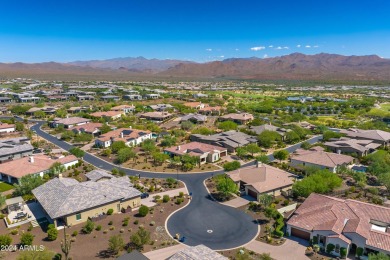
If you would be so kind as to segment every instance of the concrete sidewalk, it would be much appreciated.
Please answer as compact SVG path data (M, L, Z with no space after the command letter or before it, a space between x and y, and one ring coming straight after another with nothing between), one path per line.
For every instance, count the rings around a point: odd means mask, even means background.
M160 260L169 258L171 256L179 251L184 249L188 247L187 246L183 244L180 244L172 246L165 248L156 250L145 253L143 254L151 260Z
M178 196L180 192L183 192L184 194L188 194L186 187L181 188L163 192L152 194L147 198L141 199L141 204L145 205L149 207L152 207L157 204L153 201L154 199L153 197L157 195L161 196L161 199L164 195L168 195L170 197Z
M287 259L292 260L306 260L309 258L305 254L306 247L310 244L308 242L302 239L296 238L287 238L286 242L283 245L277 246L270 245L256 240L251 241L251 242L244 246L247 249L255 252L259 254L265 253L269 253L273 259L279 260L283 260Z

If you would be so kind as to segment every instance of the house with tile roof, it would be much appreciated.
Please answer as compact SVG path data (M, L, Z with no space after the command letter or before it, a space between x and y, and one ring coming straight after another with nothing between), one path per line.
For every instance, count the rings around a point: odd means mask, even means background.
M72 131L76 134L85 133L89 134L96 135L100 134L100 128L104 125L101 123L95 123L91 122L83 125L75 126L69 129Z
M207 122L207 116L199 114L195 114L191 113L180 118L180 122L184 122L189 121L192 123L198 124L199 123L203 123Z
M12 160L24 157L31 155L34 149L34 147L30 144L30 140L26 137L21 137L17 138L12 138L4 139L0 140L0 162L10 160Z
M135 106L133 105L121 105L117 106L113 107L112 106L111 111L121 111L125 113L125 114L130 113L131 113L135 110Z
M279 196L283 192L289 194L290 192L296 176L283 170L273 167L269 165L258 162L254 165L244 167L234 171L228 172L227 175L239 186L240 190L245 190L245 194L255 198L257 201L261 194L267 194L275 196Z
M241 125L245 125L252 121L254 118L255 117L251 114L247 113L232 113L221 116L219 119L219 121L232 121L236 123Z
M365 130L359 129L351 128L347 130L341 129L340 133L344 134L348 137L356 139L360 139L373 140L373 141L382 145L387 146L390 144L390 132L388 132L380 130Z
M88 181L84 182L79 182L72 178L63 178L60 174L59 178L55 178L36 188L32 192L46 213L50 220L57 226L63 224L70 226L85 222L90 218L99 217L106 214L109 209L112 209L114 213L119 213L125 210L137 208L142 204L140 198L141 192L135 189L127 176L117 178L111 175L111 178L99 179L92 178Z
M144 141L152 138L152 134L150 131L146 130L141 130L129 128L120 128L106 133L100 136L95 141L95 145L99 147L106 148L111 146L113 142L118 141L123 141L128 146L136 146L140 144Z
M364 156L375 151L382 145L371 140L365 139L353 139L345 137L335 140L331 140L323 144L333 152L337 153L350 154L355 153L359 156Z
M198 142L205 143L226 148L230 152L234 152L236 148L244 146L251 143L257 143L257 138L249 135L242 132L232 130L212 135L191 134L190 140Z
M64 156L56 157L52 157L45 155L36 155L32 156L26 157L6 162L1 164L0 171L0 180L2 180L11 183L19 183L20 179L25 176L30 175L38 175L42 177L47 172L48 172L53 164L58 162L66 168L75 164L78 163L78 159L73 155Z
M179 251L170 257L169 256L168 260L227 260L228 258L224 256L201 244L201 245L194 246L190 246L180 251Z
M0 122L0 133L7 133L14 132L15 130L15 124L11 124L3 123Z
M192 156L199 157L200 164L203 164L207 162L212 163L218 161L222 157L227 156L227 149L222 147L198 142L192 142L164 149L164 153L170 155L171 157L178 156L182 156L186 154Z
M53 127L58 127L61 125L62 125L67 129L77 126L83 125L88 123L92 120L88 119L79 117L69 117L65 118L56 118L52 121L50 122L50 126Z
M348 165L354 162L354 158L348 155L339 154L335 153L325 152L322 147L317 146L312 148L308 150L301 149L297 149L294 153L290 155L290 166L291 166L297 169L303 169L306 167L317 167L321 169L327 169L332 172L336 173L338 167Z
M201 114L206 115L220 115L224 109L220 106L216 106L212 107L213 106L206 106L208 107L201 108L197 111Z
M104 111L102 112L96 112L89 114L93 117L100 118L107 118L113 120L119 119L122 115L126 114L122 111Z
M148 112L141 114L140 113L140 118L143 118L147 120L153 121L157 123L162 123L162 122L171 118L175 115L172 114L164 111L162 112Z
M207 105L209 104L205 104L201 102L187 102L182 104L184 105L184 106L195 109L202 109L209 106Z
M349 199L345 200L341 199L313 193L300 205L287 222L287 232L291 235L307 240L314 240L322 247L326 248L327 244L333 244L335 248L332 254L339 256L341 248L345 248L350 253L355 255L357 248L362 248L365 255L371 253L382 252L386 254L390 254L390 208Z

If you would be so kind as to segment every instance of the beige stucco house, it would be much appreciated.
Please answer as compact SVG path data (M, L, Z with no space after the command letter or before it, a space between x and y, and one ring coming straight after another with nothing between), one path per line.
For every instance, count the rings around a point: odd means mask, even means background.
M34 195L46 213L48 218L52 220L56 226L63 225L70 226L85 222L90 218L95 218L107 214L108 209L112 209L114 214L122 211L137 208L142 204L140 198L141 192L135 189L127 176L117 178L100 170L95 170L86 175L89 180L85 182L79 182L74 179L61 177L53 179L42 185L32 191Z

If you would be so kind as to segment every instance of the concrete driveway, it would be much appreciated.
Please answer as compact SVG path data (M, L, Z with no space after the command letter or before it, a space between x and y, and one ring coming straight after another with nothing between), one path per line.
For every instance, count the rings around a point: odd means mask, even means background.
M238 208L245 205L249 204L249 202L254 201L256 199L250 196L244 196L242 197L237 197L229 201L221 203L221 204L235 208Z
M169 247L156 250L144 253L144 255L150 259L151 260L156 260L167 259L179 251L180 251L184 249L188 247L187 246L183 244L180 244L172 246Z
M269 253L273 259L279 260L283 260L287 259L292 260L306 260L309 258L305 254L305 250L308 245L309 247L309 242L302 239L297 238L293 237L289 237L283 245L279 246L274 246L255 240L252 241L243 247L247 249L255 252L259 254L265 253Z

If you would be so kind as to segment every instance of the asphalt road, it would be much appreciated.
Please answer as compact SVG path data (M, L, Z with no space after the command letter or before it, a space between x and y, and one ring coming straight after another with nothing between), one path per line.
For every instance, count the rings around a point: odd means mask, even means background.
M256 236L258 230L258 226L250 216L234 208L222 205L210 199L207 190L204 185L204 180L216 174L223 174L223 170L216 172L211 172L192 174L185 173L173 174L146 172L118 167L110 164L103 160L89 154L85 153L83 160L99 168L109 171L115 167L124 171L129 175L141 175L141 177L154 178L158 178L177 177L186 184L189 192L192 193L192 199L189 205L175 213L168 219L167 226L169 233L173 236L178 233L182 236L186 237L185 244L193 246L199 244L203 244L215 250L234 248L245 244L251 240ZM40 129L43 121L30 128L40 136L63 149L68 150L73 146L56 138ZM285 149L291 153L300 147L300 143ZM322 137L315 137L307 141L312 144L317 141ZM274 157L270 154L270 161ZM255 162L251 162L245 165L253 164Z

